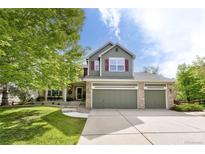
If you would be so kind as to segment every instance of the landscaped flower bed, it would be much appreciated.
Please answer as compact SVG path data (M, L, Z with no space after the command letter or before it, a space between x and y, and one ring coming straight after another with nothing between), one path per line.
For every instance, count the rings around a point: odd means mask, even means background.
M181 103L183 104L176 105L170 109L177 111L185 112L198 111L203 111L204 110L204 106L198 103L192 103L194 104L188 103Z

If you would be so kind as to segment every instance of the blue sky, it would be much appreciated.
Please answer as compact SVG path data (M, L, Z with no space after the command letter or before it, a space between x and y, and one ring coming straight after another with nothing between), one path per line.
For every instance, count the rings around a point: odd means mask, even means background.
M205 46L203 40L205 40L205 9L84 9L86 19L81 34L81 38L79 43L85 47L91 47L92 51L93 51L108 41L117 42L128 49L136 55L135 64L135 71L142 71L143 66L159 66L160 70L160 73L168 77L175 77L178 64L185 63L191 63L195 59L196 55L205 56Z

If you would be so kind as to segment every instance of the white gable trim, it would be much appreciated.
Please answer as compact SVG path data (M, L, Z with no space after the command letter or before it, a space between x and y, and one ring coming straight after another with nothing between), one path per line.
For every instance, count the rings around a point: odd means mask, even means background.
M135 55L127 49L123 47L119 44L118 43L116 44L113 46L112 46L100 54L99 53L99 57L100 57L106 53L110 50L117 46L118 46L128 53L129 55L133 56L134 59L135 57Z
M101 47L97 49L93 52L87 56L87 60L88 59L98 52L104 48L108 45L110 44L113 45L113 43L109 41L110 42L108 42Z

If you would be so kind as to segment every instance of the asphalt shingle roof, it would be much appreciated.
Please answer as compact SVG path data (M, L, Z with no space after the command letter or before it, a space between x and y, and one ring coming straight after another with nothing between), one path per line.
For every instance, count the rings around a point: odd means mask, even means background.
M142 81L140 80L147 81L155 81L170 82L175 82L175 79L171 79L163 76L164 75L155 74L140 72L135 72L134 74L134 78L135 80L139 80Z
M84 77L85 81L87 79L99 79L97 80L102 79L126 79L136 81L152 82L175 82L175 79L171 79L163 76L161 75L148 73L140 72L135 72L134 75L134 77L130 77L116 76L113 77L113 76L106 77L102 76L88 76Z

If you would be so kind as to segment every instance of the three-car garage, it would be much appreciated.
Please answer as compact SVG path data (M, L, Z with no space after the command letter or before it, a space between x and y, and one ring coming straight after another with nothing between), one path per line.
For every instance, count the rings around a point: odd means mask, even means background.
M166 108L166 84L144 84L144 88L142 89L138 89L138 85L136 84L105 84L93 83L92 88L92 108L96 108L101 109L106 108L127 109L134 109L138 108L138 103L139 98L137 97L143 97L138 95L139 90L143 90L144 98L144 104L145 108Z

